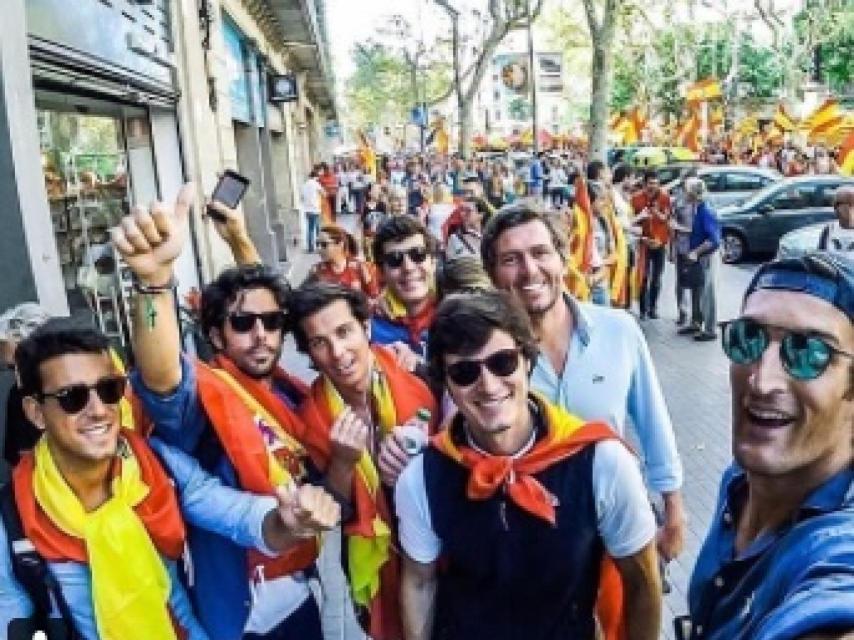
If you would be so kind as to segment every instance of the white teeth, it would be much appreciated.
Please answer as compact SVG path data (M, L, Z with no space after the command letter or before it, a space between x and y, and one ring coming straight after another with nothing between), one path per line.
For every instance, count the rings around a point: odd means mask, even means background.
M522 287L523 292L524 291L532 291L541 289L545 287L545 285L543 284L529 284L531 285L526 285Z
M761 419L768 420L787 420L791 418L788 415L777 411L769 410L750 409L750 412L755 416Z
M109 424L103 424L86 428L82 430L82 433L89 435L102 435L106 434L109 430L110 426Z

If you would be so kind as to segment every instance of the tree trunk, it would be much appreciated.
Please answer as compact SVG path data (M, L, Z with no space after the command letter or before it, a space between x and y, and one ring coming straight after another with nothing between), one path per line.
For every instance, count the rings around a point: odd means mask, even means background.
M616 16L621 0L606 0L602 13L601 21L597 20L594 0L584 0L584 4L592 46L591 85L591 101L589 127L589 159L606 161L610 93L612 80L613 50Z
M460 133L459 149L461 156L468 159L470 157L472 136L472 100L464 100L461 105L460 122L459 134Z
M589 159L594 160L606 161L609 112L609 98L611 89L612 63L613 55L610 44L600 43L594 43L592 58L592 88L590 112Z

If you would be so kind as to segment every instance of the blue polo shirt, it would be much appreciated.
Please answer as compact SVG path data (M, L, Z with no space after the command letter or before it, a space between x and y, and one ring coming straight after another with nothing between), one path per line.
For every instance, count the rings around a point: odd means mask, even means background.
M777 531L764 533L739 554L735 551L736 521L747 494L747 479L743 470L734 464L724 475L717 508L711 529L698 558L689 587L689 605L694 628L692 639L727 640L782 640L795 639L811 633L854 630L854 469L848 468L833 476L809 495L792 521Z
M541 354L537 359L531 378L531 388L545 396L550 402L583 419L605 421L621 435L625 435L627 420L631 420L640 443L646 482L656 492L673 492L682 486L683 471L677 448L670 416L645 338L634 319L624 311L576 301L570 295L565 295L565 302L573 316L574 326L564 368L558 375L549 360Z

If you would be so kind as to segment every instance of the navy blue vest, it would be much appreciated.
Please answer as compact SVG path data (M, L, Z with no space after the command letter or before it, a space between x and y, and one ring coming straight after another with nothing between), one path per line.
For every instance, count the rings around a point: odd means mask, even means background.
M466 498L467 469L431 447L424 453L424 476L433 528L442 542L442 549L433 640L587 640L595 637L594 607L597 594L603 547L598 531L592 481L593 445L534 476L558 499L556 527L523 511L499 492L487 501L473 501ZM461 430L454 429L458 438Z

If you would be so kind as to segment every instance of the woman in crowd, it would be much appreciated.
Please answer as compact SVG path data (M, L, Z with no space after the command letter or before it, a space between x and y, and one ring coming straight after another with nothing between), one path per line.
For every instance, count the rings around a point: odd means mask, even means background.
M354 238L342 228L336 225L325 225L321 229L317 243L321 260L313 266L307 278L310 281L320 281L344 286L359 290L370 298L374 298L378 291L377 279L369 265L358 257L358 247Z
M372 261L372 248L373 238L377 230L388 214L388 209L380 188L379 184L372 184L367 189L367 193L362 212L362 230L364 254L367 260Z

